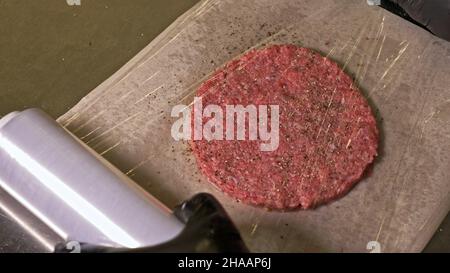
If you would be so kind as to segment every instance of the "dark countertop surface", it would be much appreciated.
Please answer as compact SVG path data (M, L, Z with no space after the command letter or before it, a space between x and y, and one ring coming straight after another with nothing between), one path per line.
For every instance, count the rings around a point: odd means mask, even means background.
M81 6L69 6L65 0L57 1L50 0L28 1L0 0L0 61L2 65L0 71L0 117L12 111L33 107L38 107L43 109L55 118L67 111L89 92L116 71L143 48L181 14L195 4L198 0L137 0L129 1L111 0L81 1ZM0 252L14 252L43 251L32 237L0 209ZM426 248L424 252L450 252L450 215L448 215Z

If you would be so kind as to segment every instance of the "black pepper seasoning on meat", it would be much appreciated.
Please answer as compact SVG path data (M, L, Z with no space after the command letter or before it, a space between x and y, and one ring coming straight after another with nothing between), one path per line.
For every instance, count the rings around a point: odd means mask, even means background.
M375 119L367 102L357 89L351 77L344 73L337 64L311 50L291 45L276 45L261 49L252 50L239 58L228 63L198 88L196 96L203 96L203 105L216 104L223 107L228 104L263 104L280 105L280 143L277 150L270 152L262 152L259 148L260 141L204 141L191 141L192 150L203 173L210 181L227 194L245 203L272 209L312 208L335 199L347 192L360 180L367 166L372 163L377 154L378 132Z

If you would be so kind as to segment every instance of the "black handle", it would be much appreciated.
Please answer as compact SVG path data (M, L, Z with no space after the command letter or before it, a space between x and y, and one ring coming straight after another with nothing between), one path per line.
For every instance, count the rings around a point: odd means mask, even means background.
M242 253L249 252L237 229L222 206L212 195L205 193L200 193L179 205L175 208L174 213L186 225L182 232L172 240L156 246L131 249L125 248L116 248L88 245L90 244L81 244L80 253L86 253L98 252L105 253L165 253L171 252L184 253ZM64 244L60 244L55 248L55 252L63 253L71 251Z
M381 4L380 6L394 13L419 26L429 31L435 35L448 41L450 41L450 0L381 0Z
M392 13L405 19L416 25L421 27L429 31L423 24L417 21L410 16L398 3L394 2L391 0L381 0L380 3L380 7L384 8Z

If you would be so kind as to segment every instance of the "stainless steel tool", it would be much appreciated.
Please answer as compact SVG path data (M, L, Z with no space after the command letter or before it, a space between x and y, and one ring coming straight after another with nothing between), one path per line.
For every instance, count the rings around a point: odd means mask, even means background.
M195 241L182 237L188 235L191 239L196 231L185 227L194 225L188 221L194 217L197 225L205 221L218 213L227 224L227 232L238 233L224 211L213 197L202 195L180 205L175 214L161 203L52 119L42 111L37 109L29 109L24 111L11 113L0 120L0 187L12 197L0 200L1 206L30 231L40 225L20 220L22 213L12 209L14 202L18 202L49 228L61 241L48 243L52 249L57 246L59 251L64 250L60 247L68 242L80 242L90 251L109 251L131 249L137 249L153 251L195 251ZM199 240L209 235L200 232ZM42 237L42 228L34 234ZM196 206L195 213L189 210ZM202 249L207 252L212 249ZM213 250L219 251L220 247Z

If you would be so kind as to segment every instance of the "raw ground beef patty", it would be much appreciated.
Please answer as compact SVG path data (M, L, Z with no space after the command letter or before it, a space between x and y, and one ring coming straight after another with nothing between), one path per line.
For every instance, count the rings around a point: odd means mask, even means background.
M311 50L291 45L276 45L265 48L251 51L236 60L232 60L201 85L197 91L197 96L202 98L203 107L209 104L221 105L225 110L225 105L279 105L279 146L275 151L265 152L260 150L260 140L209 141L203 140L191 141L191 146L196 157L198 165L207 178L225 193L245 203L276 209L311 208L337 198L347 192L360 180L367 166L372 163L377 154L378 132L375 119L367 102L354 85L352 79L340 69L336 63ZM203 118L204 123L208 120Z

